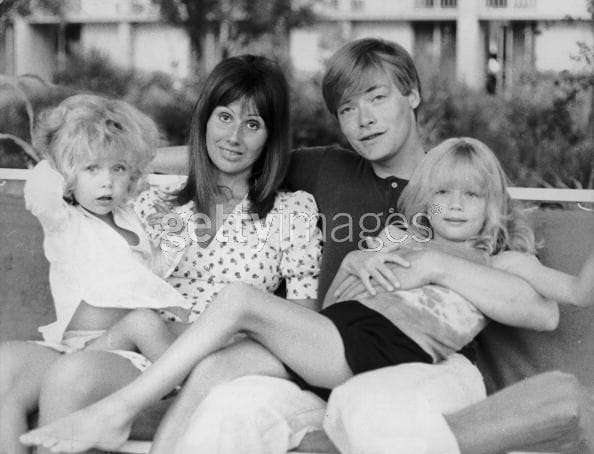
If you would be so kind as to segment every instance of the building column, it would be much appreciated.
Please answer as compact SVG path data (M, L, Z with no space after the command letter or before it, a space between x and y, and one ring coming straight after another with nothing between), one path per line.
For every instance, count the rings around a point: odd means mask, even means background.
M15 16L13 21L14 39L14 76L25 74L35 74L47 81L51 81L57 66L56 55L56 51L54 44L56 36L57 26L51 27L34 27L24 20L19 16Z
M482 33L478 16L478 11L482 0L458 0L458 13L456 35L456 77L458 81L462 82L471 88L476 89L482 88L484 84L485 73L484 38Z
M133 57L133 40L132 36L133 30L132 25L128 22L119 22L117 31L118 37L119 49L116 55L114 55L117 64L125 68L133 68L134 64Z

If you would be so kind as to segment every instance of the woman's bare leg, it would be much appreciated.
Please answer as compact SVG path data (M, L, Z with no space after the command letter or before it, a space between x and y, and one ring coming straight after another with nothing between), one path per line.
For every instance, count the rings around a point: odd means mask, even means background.
M284 366L271 352L261 345L246 339L210 355L198 364L184 384L183 388L166 414L154 438L150 454L163 454L172 453L178 441L185 433L192 416L197 408L212 388L218 385L246 375L264 375L282 378L287 377Z
M28 430L27 418L37 407L42 379L46 371L55 360L59 358L60 353L34 343L23 341L14 341L0 343L0 454L27 454L30 450L19 442L18 437Z
M144 408L162 397L185 378L198 362L210 354L224 347L234 334L243 331L262 344L312 385L331 388L351 377L352 373L346 361L341 337L333 323L325 317L305 308L244 284L236 283L226 287L202 315L150 368L131 384L101 402L45 427L30 432L21 438L24 443L51 447L56 452L79 452L93 447L112 449L125 441L134 417Z

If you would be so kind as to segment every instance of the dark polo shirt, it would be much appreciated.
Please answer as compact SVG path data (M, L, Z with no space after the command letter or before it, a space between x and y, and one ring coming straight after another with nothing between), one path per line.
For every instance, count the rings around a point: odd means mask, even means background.
M324 237L324 244L321 268L318 298L322 301L337 271L342 260L347 253L359 247L364 237L377 235L387 223L393 223L397 218L397 200L408 181L396 177L380 178L374 173L370 163L352 151L335 146L300 149L291 153L291 162L286 183L287 189L307 191L315 197L321 215L320 224Z

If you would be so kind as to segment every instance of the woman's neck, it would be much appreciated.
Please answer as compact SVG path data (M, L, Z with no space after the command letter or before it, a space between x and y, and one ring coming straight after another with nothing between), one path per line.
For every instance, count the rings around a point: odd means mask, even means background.
M239 200L243 199L248 192L249 188L247 178L232 178L223 176L219 176L217 181L217 185L218 195L229 200Z

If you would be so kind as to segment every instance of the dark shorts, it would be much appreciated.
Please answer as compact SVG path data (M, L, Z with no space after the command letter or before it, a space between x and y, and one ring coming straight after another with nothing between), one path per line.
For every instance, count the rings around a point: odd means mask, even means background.
M344 345L345 359L354 375L384 367L413 362L433 363L432 357L386 318L382 315L357 301L347 301L331 305L320 312L334 323L338 330ZM292 379L303 389L313 392L320 397L327 400L331 390L312 386L295 373L290 367L285 366Z

